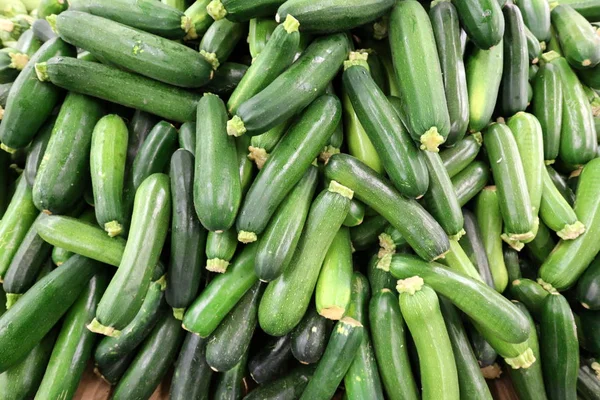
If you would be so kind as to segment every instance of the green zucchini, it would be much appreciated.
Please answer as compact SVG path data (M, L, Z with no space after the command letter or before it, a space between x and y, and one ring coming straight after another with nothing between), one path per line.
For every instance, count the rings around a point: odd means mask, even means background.
M248 395L244 397L244 400L284 399L292 399L299 398L313 375L314 368L310 366L301 366L297 367L286 375L271 382L260 385L251 391Z
M26 54L22 53L15 49L9 48L4 48L0 53L0 83L4 84L16 81L15 80L26 65L28 61L28 57Z
M208 13L216 20L226 18L231 21L238 22L248 21L253 18L260 17L265 17L274 15L277 9L285 0L255 0L251 2L243 0L212 0L207 7Z
M537 361L531 348L530 348L527 340L517 343L510 343L500 339L492 332L473 321L475 328L480 332L482 336L499 355L503 358L505 363L513 369L527 369ZM522 316L527 322L527 327L529 330L529 323L524 314L519 311Z
M505 28L505 24L501 8L497 0L474 1L472 0L452 0L457 9L461 24L466 32L469 39L480 49L487 50L500 43L504 34Z
M292 121L289 120L273 128L262 134L251 137L250 142L251 146L248 147L248 158L255 162L258 169L262 169L263 166L270 154L283 137L287 132Z
M461 246L458 241L454 239L450 239L450 250L440 262L453 270L457 271L474 279L484 282L478 271L472 263L466 253Z
M349 317L345 317L336 323L322 358L321 358L313 375L300 398L302 400L311 400L330 399L333 395L349 368L354 358L358 351L364 335L364 327L357 321Z
M12 88L13 82L9 82L11 83L0 84L0 106L4 109L6 106L7 99L11 88Z
M75 253L57 246L53 246L51 257L53 263L57 266L61 265L67 260ZM79 209L76 213L69 213L70 215L76 216L82 221L91 223L96 225L96 220L95 213L93 209L88 209L81 213ZM98 237L103 237L99 235Z
M112 394L112 398L116 400L143 399L149 398L165 375L176 357L184 336L184 332L178 320L169 313L165 313L144 343Z
M198 0L193 2L184 12L185 16L189 18L189 28L183 40L195 40L202 36L208 29L213 22L213 20L209 15L207 11L207 6L210 2L210 0Z
M206 361L206 340L192 333L187 333L184 340L176 362L169 394L171 400L200 400L208 398L208 391L213 373Z
M455 176L473 162L479 153L483 142L481 134L468 135L466 138L460 140L453 146L440 152L439 154L443 164L450 178Z
M594 359L589 359L581 362L578 374L577 391L581 398L585 400L598 400L600 397L600 379L598 376L599 363Z
M403 78L398 80L402 105L402 114L409 117L407 127L412 138L420 144L421 149L438 152L438 146L444 142L448 136L450 128L450 119L444 91L444 86L434 34L427 13L421 4L416 1L405 1L396 4L390 17L390 25L389 38L396 76Z
M275 29L260 56L256 57L231 95L227 103L227 108L230 113L235 114L238 108L242 103L251 98L265 88L285 70L293 61L299 42L298 21L290 15L286 20ZM230 24L230 21L222 20Z
M127 157L127 166L131 166L136 156L152 128L160 121L157 116L140 110L136 110L130 120L128 127L130 135L128 142Z
M350 99L357 116L381 160L383 166L394 185L401 193L409 197L418 197L424 194L427 189L429 178L427 172L427 167L422 155L412 141L409 134L404 128L398 115L363 65L351 65L344 71L343 78L344 89ZM352 57L356 53L350 53Z
M463 206L483 190L490 178L490 174L489 167L483 161L473 161L462 171L453 177L451 181L460 205Z
M520 267L519 258L519 253L514 249L509 247L504 249L503 254L504 261L508 274L508 278L511 283L518 279L522 277L522 272Z
M600 81L598 77L598 71L600 71L600 67L596 65L596 67L588 69L582 70L577 71L579 79L580 79L581 83L593 89L598 90L600 87Z
M538 120L542 128L544 153L544 159L548 161L552 161L556 159L559 153L561 129L563 112L562 89L562 85L558 69L555 65L547 63L541 66L533 82L533 99L532 112Z
M530 85L536 76L539 71L540 67L536 64L532 64L529 68L529 79ZM532 93L532 97L533 99L533 95ZM532 89L533 91L533 86Z
M557 292L552 292L545 299L542 308L540 326L541 337L540 344L540 349L543 356L543 362L542 366L545 384L547 388L547 393L550 399L576 399L577 385L577 378L579 367L579 347L575 323L572 311L566 299Z
M509 301L483 283L458 272L453 271L436 263L427 263L415 256L404 254L395 254L392 258L390 270L394 277L401 279L417 275L424 279L426 284L450 300L473 320L490 331L498 338L510 343L519 343L525 341L529 333L529 328L525 316Z
M273 19L269 18L254 18L249 21L249 31L247 40L251 57L254 59L261 53L266 46L270 38L279 24Z
M525 22L525 33L527 45L528 55L529 60L528 71L528 79L530 80L532 79L532 73L531 66L538 63L542 53L541 45L539 41L527 26ZM521 13L524 20L523 12L521 9Z
M503 70L503 61L504 57L502 41L488 50L484 50L480 48L475 48L471 54L467 56L466 65L466 72L469 106L469 132L473 133L481 131L487 126L491 119L499 92ZM457 0L454 4L465 3L470 3L469 1ZM490 4L495 3L495 0L485 0ZM472 4L479 4L478 0Z
M105 2L101 0L71 0L69 3L69 10L86 12L94 15L112 20L128 26L160 36L171 39L180 39L186 35L191 28L191 22L190 18L180 11L168 5L152 0L144 0L132 2L127 0L114 0L110 2Z
M450 131L445 144L449 146L459 143L467 131L469 119L469 108L466 77L460 41L460 27L457 10L451 2L439 2L430 8L429 14L436 42L440 64L443 75L445 93L450 121Z
M234 223L240 205L242 194L238 166L238 161L234 138L226 135L226 125L227 113L224 102L215 95L205 94L198 104L198 121L196 131L195 171L194 188L194 203L198 217L205 228L211 231L220 231L229 229Z
M233 228L221 232L209 231L206 240L206 257L207 261L206 265L206 269L211 272L222 273L226 272L228 266L235 253L238 244L237 237L237 232Z
M226 19L213 22L203 36L199 46L200 54L214 70L218 69L221 63L225 62L234 49L238 42L242 37L246 30L246 25L240 23L232 22Z
M44 62L55 56L62 56L71 57L75 55L75 49L59 39L52 39L45 43L30 60L13 84L8 95L0 129L0 141L6 146L13 148L21 148L26 146L44 124L59 101L62 93L61 89L47 83L39 82L35 77L35 68L36 63Z
M600 298L599 294L600 290L600 259L596 258L586 270L577 282L576 293L577 300L587 309L597 310L600 309Z
M107 115L99 120L94 128L92 135L90 155L90 168L94 197L94 207L97 221L107 232L110 237L120 235L123 229L124 215L122 200L128 137L129 133L123 120L117 115Z
M472 264L473 264L482 280L490 287L494 287L494 282L492 276L490 265L484 245L483 237L479 227L478 222L473 212L464 208L463 209L465 236L464 234L459 241L459 244L467 255Z
M264 346L251 357L248 362L248 371L251 377L256 383L261 384L271 381L285 374L293 357L291 350L291 335L285 335L285 336L269 338Z
M556 244L555 239L548 228L543 222L539 221L538 224L538 230L535 238L530 242L526 244L529 253L533 260L540 266L554 248Z
M264 89L249 99L240 104L233 118L228 121L228 134L238 136L247 133L251 135L261 134L287 120L313 102L321 93L329 82L336 74L339 68L348 55L350 43L346 35L341 33L315 39L302 54L294 64L280 75ZM280 106L285 103L285 107Z
M378 237L383 231L388 224L387 220L383 217L379 215L368 217L366 217L362 224L359 225L350 229L351 240L353 247L357 250L365 250L378 241Z
M459 381L451 343L440 309L438 295L428 286L424 285L423 279L418 276L414 276L409 278L398 281L397 289L400 294L399 301L401 310L416 347L419 359L422 391L423 399L459 399Z
M498 354L476 329L470 324L468 326L469 336L470 342L477 360L481 368L492 367L494 366L497 359Z
M544 300L548 293L543 287L533 280L525 278L519 278L511 283L509 291L511 298L512 298L525 305L528 311L539 321L541 316L542 308Z
M599 313L595 311L585 310L578 311L578 315L574 315L577 326L577 331L579 343L582 348L594 354L600 353L600 342L598 339L597 332L600 326L600 322Z
M38 7L38 19L36 19L32 25L32 29L35 35L38 39L44 43L50 40L58 36L52 29L49 23L45 19L49 14L44 16ZM41 2L53 1L57 0L41 0Z
M206 91L221 96L228 96L233 92L242 79L249 67L247 65L233 62L225 62L218 69L209 83L203 87Z
M511 116L518 112L523 111L527 108L528 103L527 94L528 72L529 61L525 25L519 9L515 4L507 4L502 8L505 22L505 28L503 40L504 63L503 68L500 97L501 102L500 107L504 116Z
M241 399L244 394L248 392L249 388L249 381L246 376L247 370L247 364L248 354L246 353L240 362L232 369L221 374L217 375L215 385L214 394L215 398L236 400Z
M361 224L364 218L365 211L365 207L362 203L355 199L353 199L350 205L350 209L346 218L343 223L343 226L348 227L352 227L357 226Z
M154 267L157 263L166 237L171 210L171 201L169 177L163 174L153 174L144 181L137 190L130 231L121 262L117 271L110 283L97 308L96 317L88 326L89 330L109 336L119 336L120 330L126 327L133 319L141 307L146 293L148 289Z
M333 180L327 189L323 190L312 204L298 246L290 263L280 276L269 284L259 306L259 322L261 327L266 333L277 336L287 334L300 322L308 307L318 279L320 270L327 251L348 212L353 191Z
M183 149L188 151L192 156L195 154L196 142L196 125L194 121L188 122L182 124L178 132L178 139L179 147Z
M176 317L182 318L184 309L191 304L196 297L200 287L203 266L206 259L203 251L208 236L196 216L193 201L194 165L194 157L186 150L180 149L175 152L171 158L170 169L172 206L170 262L168 270L166 296L167 303L172 307Z
M136 354L137 353L132 352L122 357L117 361L108 365L99 365L97 362L94 368L94 374L103 380L103 381L112 386L116 385L124 374L131 363Z
M87 288L83 291L66 315L61 329L55 344L42 380L36 396L39 400L64 398L69 399L73 397L78 387L86 365L92 354L92 350L96 340L95 335L84 327L94 318L96 307L108 283L108 277L105 271L95 275L90 281Z
M541 0L519 0L513 3L518 6L521 12L525 25L539 42L544 42L550 40L550 28L551 24L550 17L550 8L548 2Z
M45 18L53 14L59 14L67 9L70 3L64 1L58 0L41 0L37 10L38 10L38 18Z
M227 371L235 367L242 359L248 350L257 322L257 310L259 302L264 290L265 285L257 281L244 295L225 319L214 332L206 344L206 361L213 371L218 371L222 372Z
M340 120L341 114L339 99L330 95L324 95L312 103L303 113L276 147L252 184L244 200L236 222L236 227L239 233L237 238L243 242L251 242L256 240L258 235L262 233L273 215L285 197L300 180L316 157L323 148L326 142Z
M250 137L242 137L235 140L239 166L239 171L240 181L242 189L242 194L245 195L253 182L255 175L254 163L250 159L247 155L247 151L249 147L250 143Z
M49 81L55 85L71 91L77 92L150 113L171 120L181 122L192 121L196 119L196 111L199 95L195 93L178 88L129 72L95 62L85 61L69 57L54 57L46 62L36 64L36 71L41 81Z
M580 69L592 68L600 62L600 39L587 20L569 5L565 4L558 4L552 9L551 16L553 26L556 30L559 41L565 57L568 62L573 68Z
M331 321L320 315L314 307L309 308L301 321L291 333L291 350L294 357L303 364L313 364L318 362L322 356L326 346L331 330Z
M543 281L548 283L558 290L563 290L573 285L589 265L600 249L596 239L600 225L598 209L600 205L600 199L598 195L598 179L600 179L600 160L594 159L587 164L580 175L577 193L577 200L574 209L579 221L586 227L586 231L576 239L567 241L560 241L541 267L538 275Z
M55 120L51 119L41 128L29 147L27 158L25 165L24 176L28 183L29 187L33 187L36 175L48 144L54 125Z
M256 245L250 245L243 248L227 271L214 277L186 311L182 324L183 328L202 337L207 337L212 334L221 322L250 288L255 284L258 279L254 273L254 259L256 251Z
M550 166L546 166L546 169L552 181L563 197L573 207L575 200L575 193L571 188L566 178ZM579 169L578 175L581 171Z

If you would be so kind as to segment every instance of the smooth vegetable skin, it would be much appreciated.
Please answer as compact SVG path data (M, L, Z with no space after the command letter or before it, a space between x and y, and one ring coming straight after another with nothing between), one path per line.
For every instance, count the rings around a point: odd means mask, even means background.
M526 28L519 8L513 4L508 4L503 7L503 13L506 26L503 39L504 62L500 94L502 115L509 116L526 109L528 105L528 96L527 92L529 59L527 48Z
M544 159L548 161L553 161L558 157L559 151L563 111L562 88L562 84L558 69L554 64L545 64L540 67L533 81L533 90L532 113L538 120L541 126L543 135Z
M490 173L488 165L481 161L476 160L470 164L462 171L452 178L452 184L456 193L460 205L463 207L485 187L490 178Z
M278 22L271 18L262 18L254 18L249 21L249 27L248 38L247 40L250 54L253 59L257 57L263 50L266 46L275 29L278 27Z
M465 234L459 241L459 244L467 255L472 264L474 265L483 281L489 286L494 287L494 282L492 278L490 264L485 249L481 231L478 226L478 222L473 212L463 207L464 224Z
M299 366L283 377L261 385L251 391L248 395L244 397L244 400L259 400L275 398L281 398L285 399L292 398L297 398L301 395L312 376L315 368L311 366Z
M332 322L319 314L315 307L309 307L301 322L298 325L290 334L291 340L291 351L295 358L303 364L313 364L319 361L325 349L331 332Z
M505 24L501 8L497 0L486 0L482 1L476 0L454 0L452 2L456 7L462 25L466 32L469 39L473 41L477 47L483 50L487 50L494 46L498 45L502 39L505 28Z
M203 36L199 46L200 54L212 67L215 71L219 67L220 63L226 61L229 56L232 52L239 41L246 31L246 25L229 21L225 19L213 22Z
M291 335L267 338L263 345L255 354L251 356L248 362L248 371L252 379L259 384L266 383L285 375L291 363L293 357L291 351Z
M194 40L203 35L214 21L208 13L206 8L210 0L198 0L189 5L192 2L188 2L189 7L184 12L185 16L189 18L189 28L183 40Z
M585 308L595 310L600 309L600 259L596 258L586 270L585 272L578 281L576 291L576 295L577 299Z
M557 32L558 38L566 59L573 68L580 69L592 68L600 62L600 40L595 30L584 17L567 4L560 4L553 8L551 13L552 23Z
M250 2L243 0L213 0L207 5L207 10L213 19L218 20L226 17L229 21L239 22L247 21L253 18L270 16L274 15L277 9L285 0L257 0Z
M186 334L180 351L175 366L169 394L170 398L174 400L201 400L207 398L209 387L213 373L205 358L206 340L190 332Z

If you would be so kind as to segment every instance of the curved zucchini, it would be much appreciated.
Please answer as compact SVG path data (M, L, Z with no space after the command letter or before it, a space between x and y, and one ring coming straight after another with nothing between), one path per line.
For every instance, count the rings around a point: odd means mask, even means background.
M568 4L558 4L552 10L551 15L552 23L556 31L564 56L570 65L577 69L582 69L591 68L600 63L600 39L593 28L588 21Z
M450 250L440 262L450 268L474 279L484 282L478 271L472 263L466 253L456 239L450 239Z
M215 70L219 67L221 63L225 62L234 49L238 42L242 37L246 30L246 25L223 19L224 20L215 21L211 24L203 36L199 46L200 53L211 66Z
M230 229L225 231L219 232L209 231L206 242L206 256L207 260L206 269L211 272L224 273L229 265L234 255L238 245L236 229Z
M532 112L539 121L542 128L544 153L544 159L548 161L554 161L557 157L559 153L560 142L563 111L562 88L561 80L558 69L555 65L547 63L541 66L533 81L533 97Z
M266 161L270 154L286 133L291 124L290 119L262 134L251 137L250 142L251 146L248 149L248 158L252 160L256 163L258 169L262 169Z
M171 400L200 400L208 398L208 393L211 380L213 373L205 359L206 347L206 340L190 332L186 334L185 338L181 347L175 366L169 394Z
M46 149L53 129L55 120L50 118L35 136L34 140L30 144L25 165L24 176L30 188L33 187L37 173Z
M522 277L522 272L520 266L519 260L519 256L518 252L514 249L509 247L510 248L504 248L503 255L504 260L508 273L509 280L511 283L518 279Z
M548 293L541 285L534 281L526 278L520 278L513 281L510 287L509 292L512 298L525 305L528 311L539 321L540 319L544 300Z
M504 54L503 59L504 63L502 77L500 97L501 102L500 107L504 116L511 116L518 112L524 111L527 107L528 103L527 89L528 85L528 74L529 60L527 44L527 38L525 32L526 28L519 8L513 4L508 4L503 7L503 13L506 27L503 38L503 50Z
M465 236L464 234L459 241L459 244L477 270L480 277L489 287L494 287L494 282L492 277L490 265L488 259L484 245L484 240L474 213L467 209L463 208Z
M540 214L545 224L551 229L556 232L559 237L564 240L571 240L576 238L582 234L585 230L585 226L579 221L575 212L563 197L553 183L547 170L542 171L543 183L543 190Z
M458 141L451 147L440 152L439 154L443 164L450 178L455 176L473 162L479 153L483 142L481 134L472 134Z
M211 17L216 20L226 18L231 21L238 22L248 21L253 18L271 16L275 14L277 9L285 0L255 0L251 2L244 0L213 0L208 4L207 9L208 12Z
M577 282L576 293L577 300L587 309L596 310L600 309L600 259L596 258L586 270Z
M313 364L319 361L325 350L332 327L331 321L320 315L314 307L309 307L301 322L297 326L291 333L291 351L295 358L303 364Z
M465 30L469 39L473 41L478 48L483 50L487 50L499 44L504 34L505 29L505 25L501 7L497 0L486 0L482 1L474 0L453 0L453 3L456 7L461 23Z
M259 384L262 384L278 378L286 373L292 359L290 334L279 337L269 338L264 346L249 359L248 364L248 371L253 380Z
M575 200L575 194L572 188L571 182L567 182L567 178L560 174L557 170L548 165L546 169L552 181L563 197L573 207ZM577 169L577 179L581 171L581 169ZM570 175L568 178L571 178Z
M452 184L457 196L460 206L464 206L474 197L483 190L490 178L490 174L489 167L483 161L474 161L462 171L452 178Z

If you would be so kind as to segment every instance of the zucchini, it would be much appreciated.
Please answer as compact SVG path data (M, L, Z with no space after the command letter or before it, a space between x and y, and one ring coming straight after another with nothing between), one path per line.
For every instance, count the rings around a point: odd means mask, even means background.
M58 0L41 0L39 5L37 9L38 13L38 18L45 18L53 14L57 15L64 11L69 7L69 3L64 1Z
M208 12L211 17L216 20L226 18L231 21L238 22L248 21L253 18L260 17L265 17L274 15L277 9L285 0L255 0L251 2L243 0L213 0L208 4L207 9Z
M528 311L539 321L540 319L544 300L548 293L541 285L531 279L523 278L519 278L511 283L509 291L511 298L525 305Z
M522 277L522 272L520 268L519 257L519 253L514 249L509 247L504 249L503 254L504 262L506 266L509 280L511 283L518 279Z
M198 0L193 2L184 12L185 16L189 18L189 27L183 40L194 40L203 35L208 29L213 22L213 20L209 15L207 11L207 6L210 0Z
M453 270L457 271L474 279L484 282L478 271L472 263L466 253L462 248L458 241L454 239L450 239L450 250L440 262Z
M422 155L413 143L409 134L404 128L398 114L379 88L364 66L358 64L352 65L344 70L343 79L344 89L350 99L354 110L363 127L380 158L382 164L395 187L403 194L409 197L418 197L424 194L427 189L429 180L427 172L427 167ZM356 54L351 53L351 58ZM361 61L349 61L357 63Z
M22 296L18 302L0 317L0 371L5 371L25 358L28 354L52 328L76 300L91 278L100 268L99 264L84 257L75 255L60 267L51 272L40 280Z
M233 264L225 273L215 276L186 311L182 324L183 328L202 337L207 337L213 333L218 326L243 296L258 280L254 272L254 259L256 251L256 245L244 246L244 248L235 259Z
M535 70L530 69L534 65L538 63L542 53L541 45L539 41L535 36L528 28L525 22L525 33L527 45L528 55L529 60L528 71L528 76L529 82L536 74L531 72ZM520 12L523 14L523 11Z
M254 18L249 21L249 31L247 40L251 57L254 59L261 53L266 46L270 38L279 24L273 19L269 18Z
M184 332L181 328L179 321L169 313L165 313L144 343L112 394L112 398L116 400L125 399L145 399L151 396L175 359L184 337Z
M274 381L263 384L252 390L248 395L244 397L244 400L284 399L292 399L299 398L313 375L314 368L310 366L301 366L297 367L286 375Z
M538 65L534 64L531 64L529 68L529 81L531 85L532 83L532 82L535 78L540 68ZM533 92L532 94L532 99L533 97ZM532 89L533 91L533 86Z
M259 306L259 322L261 327L266 333L276 336L280 336L288 333L300 322L308 307L318 279L320 270L327 251L348 212L353 191L333 180L327 189L322 191L312 204L298 246L290 263L280 276L269 284Z
M226 19L213 22L203 36L199 46L200 54L214 70L218 69L221 63L225 62L234 49L238 42L242 37L246 30L246 25L240 23L232 22Z
M321 93L336 74L339 68L348 55L350 43L346 35L341 33L315 39L302 54L298 60L265 88L249 99L240 104L233 118L229 120L227 130L230 135L239 136L247 132L251 136L263 133L287 120L313 102ZM339 122L336 116L334 126ZM285 107L280 106L285 103ZM323 144L319 150L323 149Z
M541 66L533 81L533 96L532 113L538 120L542 128L543 137L544 159L550 162L555 160L559 154L563 109L562 94L563 90L558 68L553 64L547 63Z
M110 2L106 2L101 0L70 0L69 5L69 11L80 11L88 13L114 21L144 31L160 36L171 39L180 39L186 35L191 28L192 22L190 18L182 12L166 4L152 0L144 0L132 2L127 0L114 0Z
M12 82L4 84L0 84L0 106L4 109L6 106L7 99L11 88L12 88L13 82Z
M351 242L348 228L342 227L336 233L325 255L319 274L315 290L315 298L316 308L319 314L329 319L338 320L344 316L350 305L353 284L352 271L353 271Z
M535 238L530 242L526 244L529 253L534 262L535 262L540 266L554 248L556 244L555 239L548 228L541 220L538 224L538 230Z
M232 369L217 376L215 384L214 394L215 398L224 399L230 399L234 400L241 399L244 394L248 392L249 381L246 377L248 354L245 354L242 360Z
M336 323L322 358L319 362L313 376L309 381L300 399L303 400L311 400L330 399L333 395L344 377L358 351L364 335L364 327L357 321L349 317L345 317Z
M289 368L290 362L293 358L291 351L291 339L289 334L285 336L270 338L265 345L252 356L248 362L248 371L251 377L256 383L261 384L271 381L285 374Z
M75 253L57 246L54 246L52 250L51 258L53 263L57 266L61 265ZM96 220L95 213L93 209L87 209L82 214L79 210L76 212L69 215L76 215L81 221L88 222L92 224L96 224ZM98 237L103 237L99 235Z
M211 272L222 273L226 272L228 266L235 253L238 244L237 237L237 233L234 228L220 232L210 231L207 236L206 243L206 258L207 260L206 269Z
M541 314L540 329L541 334L540 349L543 356L543 373L549 399L576 399L577 387L577 378L579 367L579 346L574 318L570 307L566 299L557 292L551 292L544 301Z
M329 137L339 122L341 115L340 103L336 97L325 94L311 104L289 130L283 139L279 143L253 182L242 204L236 223L239 240L245 243L255 241L258 235L262 233L273 215L285 197L300 180L324 146Z
M499 355L503 358L505 363L513 369L527 369L537 361L531 348L530 348L527 340L517 343L510 343L500 339L492 332L473 321L473 324L483 337ZM522 317L528 322L524 314L521 313Z
M600 309L600 298L599 294L600 290L600 259L596 258L586 270L577 282L576 295L577 300L587 309L597 310Z
M247 150L249 146L250 142L250 137L243 137L236 140L236 147L239 165L239 171L240 181L242 189L242 194L245 195L253 181L255 176L254 164L247 155Z
M600 378L598 378L599 363L594 359L589 359L589 360L581 362L578 374L577 391L579 396L578 397L583 399L596 400L600 398Z
M551 15L552 23L556 31L564 56L568 62L573 68L580 69L592 68L600 62L600 40L595 30L586 19L570 6L567 4L558 4L552 10Z
M320 315L314 307L309 308L301 321L291 333L291 350L294 357L303 364L313 364L318 362L322 356L328 341L332 326L331 321Z
M488 165L481 161L474 161L462 171L452 178L452 184L457 196L460 206L464 206L479 193L483 190L490 178L490 173Z
M257 312L258 304L263 293L265 285L257 281L244 295L225 319L214 332L206 344L206 361L213 371L228 371L236 366L242 359L248 350L257 322Z
M96 317L88 326L91 331L109 336L119 336L120 330L126 327L134 318L140 309L149 286L153 270L158 261L159 256L166 238L168 223L171 213L171 202L169 177L163 174L153 174L144 181L137 191L133 213L130 232L118 270L112 279L97 308Z
M36 72L34 67L38 63L45 62L52 57L59 56L74 57L75 49L59 39L51 39L43 45L29 61L27 65L21 72L13 84L8 95L0 129L0 141L6 146L13 148L23 148L32 140L38 131L44 124L61 98L62 90L56 86L38 81L35 77Z
M379 215L368 217L366 217L362 224L359 225L350 229L351 240L353 247L357 250L365 250L378 241L378 237L383 231L388 224L387 220L383 217Z
M151 130L160 121L157 116L140 110L136 110L130 120L128 127L130 135L128 142L127 155L127 166L131 166L136 156Z
M196 132L196 139L194 193L194 204L197 215L204 227L211 231L221 231L229 229L234 223L240 204L242 195L238 161L234 138L226 135L226 125L227 113L223 101L215 95L205 94L198 104L197 119L203 123L197 123Z
M188 122L182 124L178 132L178 138L179 148L186 150L193 156L195 154L196 142L196 125L194 121Z
M250 142L251 146L248 149L248 158L252 160L256 163L258 169L262 169L269 155L287 132L291 122L289 120L273 128L262 134L251 137Z
M157 115L163 118L180 122L192 121L196 119L196 111L199 95L195 93L178 88L129 72L95 62L85 61L69 57L54 57L46 62L36 64L36 72L40 81L49 81L59 87L72 91L84 94Z
M461 46L460 33L461 29L456 8L451 2L439 2L430 8L429 14L436 42L443 77L445 93L450 121L450 130L445 144L449 146L459 143L467 131L469 119L469 109L466 76Z
M229 98L227 104L227 108L230 113L235 114L240 104L251 98L265 88L287 68L292 63L299 42L298 23L291 15L285 22L278 26L272 34L263 51L261 56L257 56Z
M4 84L14 82L17 77L26 65L28 61L28 57L27 54L22 53L15 49L9 48L5 48L0 51L0 83Z
M600 67L596 66L596 67L588 69L582 70L577 71L579 79L580 79L581 83L593 89L598 90L600 87L600 80L598 77L598 71L600 71Z
M511 116L526 109L528 104L527 90L529 61L525 26L519 8L513 4L508 4L503 7L503 12L505 23L505 28L503 40L503 63L504 61L501 85L500 98L501 102L500 107L504 116Z
M475 214L471 211L464 208L463 209L465 236L464 234L459 241L459 244L462 248L477 271L482 280L490 287L494 287L494 283L491 272L490 266L484 245L483 237L478 224Z
M131 363L136 354L137 353L129 353L118 360L114 363L107 365L99 365L97 362L94 369L94 374L100 378L109 385L113 386L117 384Z
M57 16L55 24L57 31L61 38L72 45L85 48L93 55L110 63L139 74L174 86L194 88L204 85L212 78L212 72L210 64L200 54L176 42L138 30L104 18L78 11L67 11Z
M581 310L578 315L574 315L577 326L578 338L581 347L586 350L594 354L600 353L600 342L598 339L597 332L600 326L600 320L598 312L587 310Z
M514 3L514 4L518 6L521 12L525 25L539 42L544 42L550 40L550 28L551 24L550 17L550 8L548 2L541 0L520 0Z
M44 43L58 36L52 29L48 21L44 18L53 13L44 16L38 7L38 19L36 19L32 25L32 29L35 35L38 39ZM41 2L51 1L53 2L57 0L41 0Z
M90 155L90 170L94 196L94 206L97 221L107 232L109 236L113 237L121 234L123 228L124 214L122 200L128 137L129 133L123 120L117 115L107 115L99 120L94 128L92 135Z
M70 309L66 316L55 344L42 380L36 396L39 400L48 399L57 399L61 397L68 399L73 397L78 387L86 365L92 354L92 350L96 340L95 335L84 327L94 318L96 307L108 283L108 274L104 271L95 275Z
M488 125L494 111L499 92L501 81L503 74L503 61L504 57L502 41L488 50L484 50L480 48L474 48L472 53L467 56L466 65L466 72L469 106L469 132L473 133L481 131ZM466 3L470 2L463 0L456 0L455 4ZM475 1L472 6L478 8L479 1ZM495 0L485 0L490 4L495 3Z
M466 32L469 39L480 49L487 50L500 43L504 34L505 28L505 24L500 5L497 0L486 0L482 1L464 0L453 0L453 3L457 9L461 24Z
M192 333L187 333L184 340L175 365L174 371L169 394L170 399L175 400L199 400L208 398L208 393L211 380L213 373L206 361L206 340Z
M206 91L221 96L228 96L233 92L242 79L249 67L247 65L233 62L225 62L218 69L209 83L203 87Z
M365 211L365 207L362 203L355 199L353 199L350 205L350 209L346 218L343 223L343 226L348 227L352 227L357 226L361 224L364 218Z
M203 266L206 259L203 251L208 236L196 216L193 201L194 168L194 157L186 150L180 149L175 152L171 158L170 168L172 207L170 261L167 276L168 285L166 291L166 301L172 307L176 317L182 318L184 309L191 304L196 297L200 288Z
M571 187L570 182L567 182L567 179L553 168L550 166L546 166L546 169L552 181L563 197L573 207L575 200L575 194ZM578 169L577 178L581 171L582 170Z
M391 222L394 227L400 231L403 236L419 256L427 260L432 260L440 257L450 248L447 236L439 224L414 200L404 198L392 187L390 183L358 160L345 154L336 154L331 157L325 169L326 178L337 181L355 191L357 199L373 209Z
M55 120L51 119L44 125L36 135L29 147L25 165L24 176L30 188L33 187L37 173L49 141L54 125Z
M450 148L444 150L439 153L440 157L449 177L452 178L473 162L479 153L483 142L481 134L472 134L463 139L457 141L455 145Z
M459 381L451 343L440 309L438 297L432 288L425 285L423 280L418 275L409 278L398 281L397 289L400 294L399 298L400 308L415 344L419 359L422 391L423 399L459 399Z
M468 325L469 335L470 342L477 360L481 368L483 369L487 367L494 367L498 355L494 349L491 346L483 337L472 325Z
M448 136L450 128L450 119L447 106L443 80L434 35L428 15L422 5L416 1L404 1L396 4L390 17L390 25L389 38L396 76L403 78L398 80L402 105L402 114L410 117L407 122L407 128L413 139L420 144L421 149L438 152L438 146L444 142Z
M527 339L529 332L529 327L525 316L509 301L483 283L458 272L453 271L436 263L428 263L412 255L402 254L395 254L392 258L390 269L393 276L399 279L405 279L412 276L417 275L424 279L426 284L451 301L474 321L494 334L497 338L510 343L520 343Z

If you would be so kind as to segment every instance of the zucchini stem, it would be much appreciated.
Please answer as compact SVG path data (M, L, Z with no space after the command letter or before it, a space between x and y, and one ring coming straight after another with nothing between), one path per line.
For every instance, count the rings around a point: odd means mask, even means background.
M561 239L566 240L571 240L575 239L585 232L585 225L579 221L574 222L576 223L565 225L564 228L557 232L557 234Z
M183 320L183 317L186 309L184 308L173 308L173 316L178 320Z
M225 273L230 263L226 260L217 258L215 258L207 260L206 270L217 273Z
M522 368L525 369L530 367L536 360L536 359L531 348L529 346L523 353L516 357L512 358L504 358L505 362L510 365L512 369L518 369Z
M332 180L329 185L328 190L328 191L332 192L337 193L349 199L353 198L354 191L347 187L341 184L334 180Z
M328 319L333 320L338 320L342 318L345 312L345 309L339 306L334 306L330 307L324 308L319 311L319 314Z
M231 136L238 137L242 135L247 131L242 120L239 116L235 115L235 116L227 122L227 133Z
M227 15L227 11L223 5L220 0L213 0L207 5L206 9L209 15L216 21L222 19Z
M220 65L219 61L216 56L216 53L210 53L204 50L200 50L200 55L202 55L208 63L210 63L213 69L214 70L218 70L217 69Z
M248 157L250 160L254 161L256 165L259 170L264 166L264 164L268 158L269 155L265 149L259 147L249 146L248 148L249 152Z
M43 63L36 63L35 68L36 75L38 79L39 80L43 82L49 80L49 77L47 71L47 66L46 62L41 62Z
M291 15L289 13L286 17L285 21L283 22L283 26L287 33L292 33L297 32L300 25L299 21Z
M86 326L89 331L107 336L118 338L121 334L121 331L116 329L113 327L109 327L102 324L95 318Z
M188 16L184 15L185 16L181 17L181 27L183 31L187 34L193 26L193 25L190 18Z
M258 239L256 233L252 232L244 231L240 231L238 234L238 241L239 241L245 244L249 243L254 242Z
M28 54L19 53L9 53L9 56L11 60L9 67L14 69L21 70L26 66L30 58L26 55Z
M115 220L105 223L104 228L110 237L114 237L119 235L122 233L123 229L122 225L118 222L118 221Z
M439 145L445 142L445 140L443 136L438 133L437 127L432 127L420 136L421 147L420 145L421 150L424 150L434 152L439 152Z
M398 280L396 288L400 294L405 293L412 295L421 290L424 284L424 280L419 276L413 276L402 280Z
M537 282L540 286L551 294L557 294L559 293L551 284L546 282L540 278L539 279L538 277Z
M6 308L7 310L11 308L23 294L19 293L6 293Z

